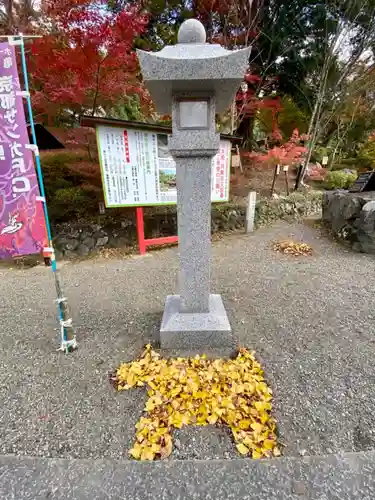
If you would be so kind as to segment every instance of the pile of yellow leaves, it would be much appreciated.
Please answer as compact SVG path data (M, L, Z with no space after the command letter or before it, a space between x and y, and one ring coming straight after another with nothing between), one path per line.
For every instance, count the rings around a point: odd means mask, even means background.
M225 359L208 360L205 355L191 358L164 359L147 345L140 360L120 365L114 377L114 383L119 391L147 385L149 397L145 407L146 414L136 425L136 441L130 453L135 459L148 460L168 457L172 451L172 431L187 424L205 426L209 424L224 425L230 427L238 450L244 456L249 455L255 458L280 456L275 433L276 427L275 420L270 416L272 392L265 382L260 364L255 359L253 354L242 348L235 360Z
M290 255L299 256L305 256L312 255L312 247L305 243L300 243L289 240L285 240L283 241L277 242L273 244L273 248L275 251Z

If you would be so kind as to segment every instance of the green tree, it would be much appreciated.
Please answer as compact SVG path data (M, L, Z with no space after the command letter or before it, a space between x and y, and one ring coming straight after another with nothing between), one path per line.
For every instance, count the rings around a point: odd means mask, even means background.
M134 6L140 9L141 13L147 14L148 18L148 23L146 28L141 35L136 41L136 47L145 50L160 50L164 45L176 43L178 30L183 21L195 16L194 3L188 0L108 0L108 8L117 13Z
M142 0L142 9L148 16L148 25L137 41L137 46L152 50L159 50L163 45L175 43L178 28L185 19L197 16L205 26L209 42L220 43L229 49L236 49L251 45L252 50L249 62L248 89L237 114L236 128L247 144L252 147L254 127L260 109L269 108L273 119L281 113L274 112L281 100L287 108L286 115L293 106L298 129L304 130L305 119L310 121L307 131L311 137L312 146L332 136L343 135L337 129L343 98L347 91L353 70L365 51L371 51L375 45L375 0L254 0L250 2L246 0ZM119 10L135 5L135 0L111 0L109 4L112 9ZM229 114L221 120L226 128L235 121ZM294 123L284 121L285 135L289 135Z
M355 81L356 67L367 54L372 54L375 43L375 0L369 0L329 0L326 4L325 18L323 20L323 26L326 32L324 41L322 45L322 53L324 57L324 65L316 70L311 85L315 86L314 93L314 105L312 110L308 132L310 139L310 146L305 159L305 171L315 146L323 142L328 134L329 140L334 133L337 137L337 141L342 142L342 120L341 116L354 86L354 92L362 91L361 85L366 80ZM349 121L349 129L354 122L356 112L353 112ZM345 124L345 135L348 128ZM357 99L358 104L361 99Z

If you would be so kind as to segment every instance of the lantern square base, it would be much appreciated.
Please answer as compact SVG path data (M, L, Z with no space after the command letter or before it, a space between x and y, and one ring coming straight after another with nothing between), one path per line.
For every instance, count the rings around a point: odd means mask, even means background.
M213 353L219 357L230 357L236 353L237 343L232 331L220 294L211 294L209 300L209 312L205 313L193 313L181 312L181 300L179 295L172 295L167 297L160 332L160 341L162 350L172 351L173 355L188 356L199 354L207 354L208 356Z

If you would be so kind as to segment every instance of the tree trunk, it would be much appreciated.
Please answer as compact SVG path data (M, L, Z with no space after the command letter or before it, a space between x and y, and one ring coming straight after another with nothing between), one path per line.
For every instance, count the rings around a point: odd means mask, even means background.
M249 116L243 118L240 123L236 131L236 134L242 137L242 147L250 151L253 149L254 135L255 116Z
M14 32L13 31L13 23L14 25L13 16L13 0L5 0L4 7L6 15L6 19L7 25L6 27L9 32L9 34Z

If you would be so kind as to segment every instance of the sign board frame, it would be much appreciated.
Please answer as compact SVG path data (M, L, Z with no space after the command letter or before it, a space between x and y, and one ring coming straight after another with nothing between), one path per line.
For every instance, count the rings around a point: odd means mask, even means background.
M175 163L168 150L167 140L168 134L164 132L150 131L135 128L119 127L120 126L97 124L96 133L100 166L105 204L106 208L138 207L175 205L177 201L177 189L170 189L171 196L176 196L174 201L147 201L144 195L150 187L155 193L159 197L163 186L165 190L165 183L160 181L160 173L165 174L166 182L175 182ZM231 142L228 138L220 141L221 148L218 154L213 158L212 167L213 176L211 193L220 188L220 198L212 198L212 203L228 202L229 198L231 157ZM116 196L119 200L119 191L133 192L133 200L128 202L114 202L109 199L110 187L111 182L117 189ZM116 176L126 164L131 170L129 176L121 174L121 179ZM107 138L107 149L103 148L104 135L112 133L112 139ZM151 145L147 152L145 145ZM109 162L116 163L112 168ZM112 153L109 148L117 149ZM159 148L159 141L164 142ZM148 169L145 174L143 169ZM151 184L147 184L151 178ZM165 166L161 165L165 162ZM142 163L141 167L138 163Z
M375 189L375 170L371 170L373 171L364 172L359 174L357 178L349 189L349 193L350 192L356 193L354 192L374 191Z
M106 126L110 126L122 129L139 129L167 135L171 134L172 130L171 126L165 125L160 125L134 121L113 119L114 118L102 118L82 115L80 119L80 126L92 128L96 131L98 126L102 125ZM143 206L135 206L137 225L137 230L140 254L142 255L146 253L147 246L151 246L176 243L178 242L178 236L174 236L162 237L150 239L146 239L144 233L143 210ZM238 145L241 143L241 137L229 134L220 134L220 140L229 141L231 145L235 144L237 149L237 153L239 153ZM231 157L230 155L229 167L230 169ZM229 194L229 183L228 185L228 196ZM156 206L151 204L145 206ZM228 177L228 184L231 178ZM170 203L172 206L174 203Z

